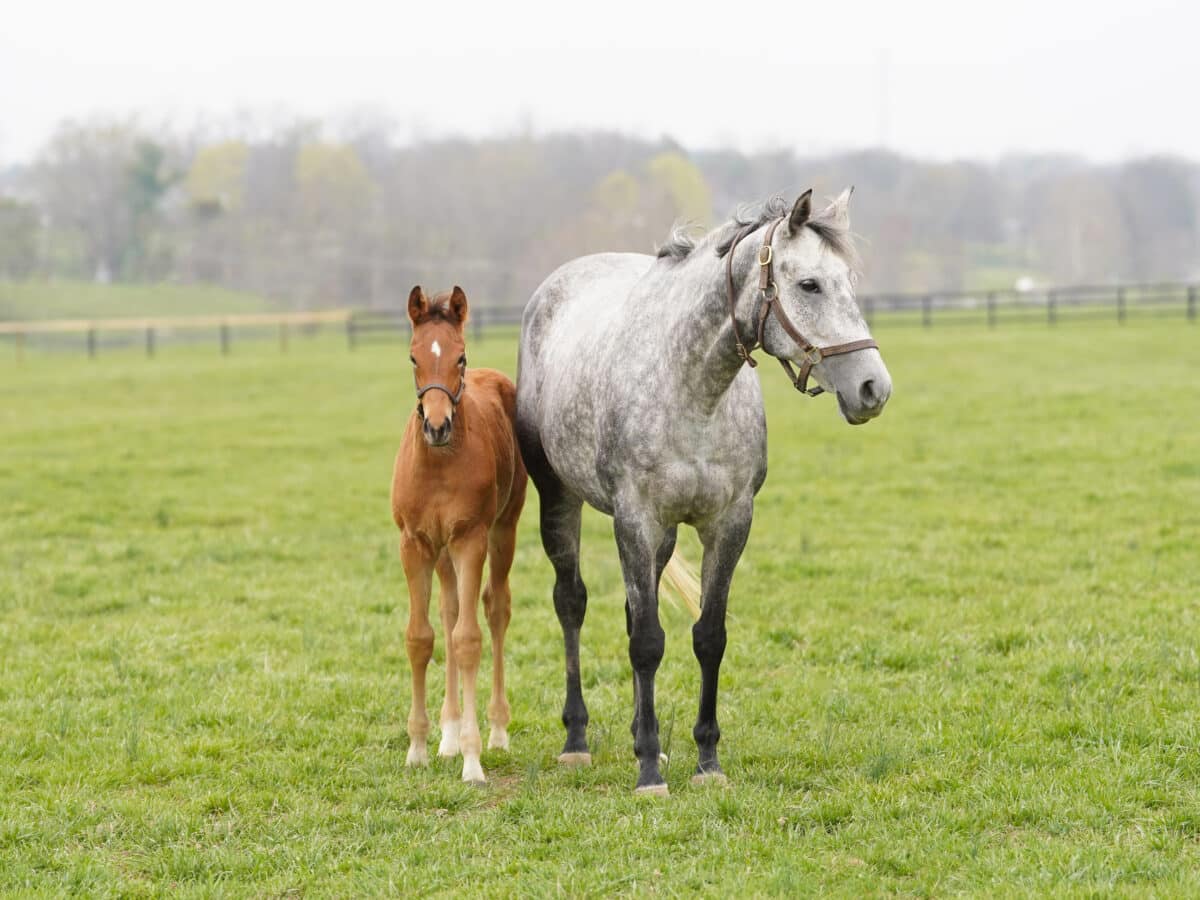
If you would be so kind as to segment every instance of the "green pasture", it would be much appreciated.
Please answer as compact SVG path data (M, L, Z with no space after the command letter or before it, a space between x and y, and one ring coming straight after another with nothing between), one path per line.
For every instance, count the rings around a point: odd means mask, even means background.
M403 639L407 600L387 498L393 451L414 399L406 351L394 343L348 352L341 340L237 344L227 359L210 347L167 347L152 361L133 349L90 360L78 353L0 355L0 894L223 895L751 896L916 894L1197 895L1200 878L1200 327L1177 320L1000 328L880 328L896 391L884 418L860 429L843 425L831 400L798 397L772 364L759 369L769 399L770 472L734 588L720 708L728 789L691 786L699 677L684 611L664 605L667 651L657 689L671 798L635 799L629 674L618 564L607 519L586 518L583 569L592 597L584 633L583 672L595 766L574 772L557 769L563 677L560 640L531 490L513 577L515 611L509 641L513 752L485 752L486 788L461 785L458 762L405 769L408 668ZM472 343L471 361L515 370L511 338ZM443 672L434 667L432 705L439 705Z
M10 282L0 279L0 320L77 319L96 319L100 318L231 314L264 312L272 309L270 302L256 295L227 289L212 285L162 284L103 284L66 280Z

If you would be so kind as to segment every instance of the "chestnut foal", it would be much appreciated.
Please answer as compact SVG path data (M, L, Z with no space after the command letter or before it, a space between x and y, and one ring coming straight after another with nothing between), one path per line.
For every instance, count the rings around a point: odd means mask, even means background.
M441 714L440 757L463 755L463 781L485 782L480 762L481 740L476 714L476 684L482 645L477 609L485 558L491 558L482 600L491 633L493 658L489 748L508 749L510 712L504 686L503 643L512 612L508 578L513 559L517 524L524 502L527 478L515 437L515 387L500 371L466 368L464 329L468 314L467 298L459 286L428 300L419 285L409 295L408 312L413 328L411 350L418 400L396 458L391 492L393 517L401 532L400 552L409 588L410 604L406 643L412 670L412 706L408 720L408 766L427 764L429 723L426 708L426 672L435 639L428 615L435 569L440 583L440 613L446 638L446 692ZM458 681L461 674L463 703L460 711Z

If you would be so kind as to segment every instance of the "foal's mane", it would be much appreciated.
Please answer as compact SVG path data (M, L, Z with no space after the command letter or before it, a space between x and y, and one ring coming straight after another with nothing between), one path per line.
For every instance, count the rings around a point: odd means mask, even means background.
M687 223L674 226L666 243L659 247L656 254L657 258L675 262L689 257L697 247L712 245L718 258L723 258L729 251L738 233L749 226L753 232L775 219L788 216L792 205L782 196L773 196L759 203L738 207L730 221L717 227L697 241L692 235L692 228ZM826 216L827 209L814 215L805 222L805 226L819 236L825 244L842 258L856 274L861 269L861 262L850 231Z

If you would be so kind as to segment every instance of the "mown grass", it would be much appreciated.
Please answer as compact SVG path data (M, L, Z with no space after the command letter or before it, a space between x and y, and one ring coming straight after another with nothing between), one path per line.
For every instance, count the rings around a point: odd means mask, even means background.
M584 573L592 592L582 661L596 765L583 771L559 771L562 656L532 491L514 570L515 610L510 642L513 753L485 752L486 789L459 784L457 763L405 769L408 672L403 640L406 599L387 502L392 452L413 398L405 351L393 344L350 353L331 339L279 353L269 344L239 346L230 358L182 347L149 362L132 352L99 358L31 354L0 377L0 891L103 894L398 894L571 895L1014 894L1194 894L1200 891L1200 394L1195 391L1200 332L1182 323L880 332L897 390L885 417L861 430L840 423L831 401L796 397L778 373L766 367L772 467L735 585L721 703L728 791L690 786L698 677L684 612L666 605L667 650L658 693L672 798L652 803L633 798L630 689L619 574L607 519L586 518ZM472 361L514 369L511 340L473 344Z
M272 304L263 298L249 293L234 291L211 285L163 284L104 284L67 280L11 282L0 279L0 320L75 319L95 319L119 317L189 315L208 315L263 312L272 309Z

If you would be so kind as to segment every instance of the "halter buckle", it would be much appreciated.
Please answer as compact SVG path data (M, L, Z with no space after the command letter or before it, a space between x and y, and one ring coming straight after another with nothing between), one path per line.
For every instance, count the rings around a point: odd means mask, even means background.
M773 249L771 244L765 244L758 250L758 264L761 266L767 266L771 264L773 259Z

